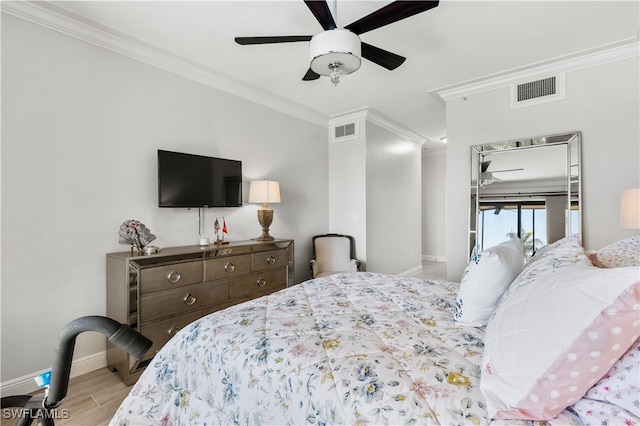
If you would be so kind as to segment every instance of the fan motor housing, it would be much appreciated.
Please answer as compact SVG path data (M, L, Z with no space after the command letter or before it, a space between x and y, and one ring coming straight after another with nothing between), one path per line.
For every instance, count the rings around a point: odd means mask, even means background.
M342 29L335 29L333 30L328 30L313 36L310 42L310 66L311 70L320 75L330 75L332 71L330 65L338 62L342 64L341 74L349 74L359 69L361 62L361 42L359 37L355 34L348 30Z

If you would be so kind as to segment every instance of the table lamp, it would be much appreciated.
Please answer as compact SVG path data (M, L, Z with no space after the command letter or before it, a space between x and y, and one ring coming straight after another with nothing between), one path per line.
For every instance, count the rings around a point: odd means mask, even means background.
M262 180L260 181L251 181L249 191L249 203L262 203L262 207L257 212L258 220L262 228L262 235L255 240L260 241L270 241L275 239L269 235L269 228L273 220L273 210L268 207L268 203L281 203L279 182L275 181Z
M640 188L624 190L621 197L620 216L620 227L627 229L640 229Z

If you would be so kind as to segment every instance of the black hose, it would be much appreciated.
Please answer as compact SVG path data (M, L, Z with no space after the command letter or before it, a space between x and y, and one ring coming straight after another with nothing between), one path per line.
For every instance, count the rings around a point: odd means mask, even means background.
M4 409L14 407L25 407L26 405L32 397L31 395L17 395L13 396L2 397L0 403L0 408Z
M52 367L49 393L44 402L44 406L49 409L55 408L60 405L67 393L76 337L81 333L87 331L96 331L108 337L109 341L138 358L142 357L152 345L151 341L133 329L110 318L99 316L85 316L77 319L69 323L63 328L58 337Z
M23 409L16 422L15 421L15 426L30 426L36 419L38 426L53 426L54 424L53 417L48 409L44 408L42 405L42 396L24 395L1 397L1 408L19 407Z

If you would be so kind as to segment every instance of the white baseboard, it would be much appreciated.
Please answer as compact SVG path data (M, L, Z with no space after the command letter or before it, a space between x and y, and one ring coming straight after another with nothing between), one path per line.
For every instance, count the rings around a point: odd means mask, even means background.
M423 255L422 258L423 261L431 261L442 262L446 262L446 256L428 255Z
M22 395L31 393L39 389L33 378L49 370L47 369L3 382L0 385L0 392L2 396ZM106 355L106 351L102 351L91 355L77 359L72 362L70 377L75 377L107 366Z
M420 265L407 271L403 272L397 275L406 276L414 276L423 272L423 268L422 265Z

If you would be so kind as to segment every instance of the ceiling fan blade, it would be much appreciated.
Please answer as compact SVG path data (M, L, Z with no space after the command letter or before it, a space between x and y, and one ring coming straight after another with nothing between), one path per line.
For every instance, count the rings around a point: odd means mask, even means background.
M310 69L309 69L305 75L302 80L305 81L310 81L318 79L321 76Z
M524 168L515 168L511 169L505 169L493 171L493 173L509 172L520 171L524 170Z
M269 44L276 43L298 42L305 41L310 41L313 36L265 36L263 37L236 37L235 40L238 44L243 45Z
M409 1L395 1L348 25L345 28L358 35L404 19L414 15L428 10L438 6L439 1L421 1L411 0Z
M315 17L318 21L324 30L331 30L337 27L332 14L326 1L324 0L304 0L305 3Z
M406 58L385 50L363 42L361 42L361 51L362 57L367 59L389 70L393 70L400 66L406 59Z

